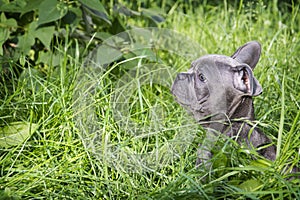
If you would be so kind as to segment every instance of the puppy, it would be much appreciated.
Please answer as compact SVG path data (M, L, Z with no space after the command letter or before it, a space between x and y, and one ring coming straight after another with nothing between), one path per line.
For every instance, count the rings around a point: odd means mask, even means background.
M232 56L216 55L206 55L192 62L190 69L186 72L178 74L172 86L171 91L177 102L190 112L199 123L208 130L207 136L207 142L198 150L198 156L197 165L204 162L211 157L210 151L213 146L218 134L221 133L235 139L240 143L246 143L250 149L255 149L262 147L259 153L266 158L271 160L275 160L276 154L276 150L275 146L271 144L271 140L258 129L251 125L254 119L254 110L252 97L262 94L262 88L258 81L253 75L253 71L260 57L261 47L259 43L255 41L251 41L239 48Z

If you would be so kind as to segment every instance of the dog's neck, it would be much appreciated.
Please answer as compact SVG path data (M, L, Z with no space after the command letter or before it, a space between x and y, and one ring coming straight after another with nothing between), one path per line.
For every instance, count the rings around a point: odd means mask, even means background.
M238 130L244 123L243 127L246 128L247 126L247 132L250 130L251 126L247 123L244 122L251 121L255 120L254 116L254 112L253 101L251 97L246 97L244 96L234 100L229 103L228 106L229 113L226 113L226 118L222 117L222 115L218 115L223 119L214 121L213 121L205 126L204 127L212 129L218 132L225 133L230 129L232 130L232 128ZM218 117L214 118L218 120Z
M224 129L220 132L224 133L229 136L233 136L237 134L240 132L244 133L248 133L252 127L249 123L249 121L253 121L255 119L254 116L254 110L253 101L252 97L246 97L244 96L237 100L232 102L230 106L231 106L229 110L233 111L229 113L228 112L228 117L229 123L222 128Z
M229 108L229 110L232 112L228 113L229 120L230 119L236 120L241 119L254 120L254 109L252 97L244 96L232 102Z

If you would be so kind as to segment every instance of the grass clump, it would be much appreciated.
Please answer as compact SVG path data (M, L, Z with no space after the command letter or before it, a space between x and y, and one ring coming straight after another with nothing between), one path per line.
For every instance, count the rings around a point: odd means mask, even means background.
M252 199L300 199L299 179L288 180L289 176L286 169L290 166L299 166L300 129L299 116L300 73L298 56L299 50L299 22L298 5L292 5L286 13L275 9L276 5L265 5L262 0L252 4L228 4L226 2L216 6L205 4L184 13L175 11L178 4L169 12L165 22L161 26L181 33L200 45L201 52L195 52L196 57L206 52L231 55L237 47L251 40L261 41L263 49L261 59L254 72L264 89L264 93L255 99L256 115L261 128L270 136L280 149L277 160L273 163L261 159L255 160L235 143L227 139L221 138L219 144L219 150L212 159L213 169L195 168L197 146L204 136L206 132L190 118L180 106L175 103L169 91L170 85L177 72L187 70L192 59L165 49L153 49L154 54L141 51L134 56L116 60L103 68L97 67L97 62L86 62L79 54L78 44L72 42L56 47L61 57L59 67L49 66L47 73L41 74L33 68L24 68L21 77L11 84L3 82L1 86L1 126L16 121L23 121L39 124L38 130L22 143L0 151L0 188L3 198L28 199L35 198L80 199L225 199L247 198ZM192 54L196 48L186 50ZM188 48L178 45L183 49Z

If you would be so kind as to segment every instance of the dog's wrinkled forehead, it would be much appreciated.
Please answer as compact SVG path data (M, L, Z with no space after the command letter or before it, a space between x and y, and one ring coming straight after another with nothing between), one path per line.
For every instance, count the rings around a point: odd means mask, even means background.
M206 55L199 58L191 63L191 67L189 71L190 72L194 72L201 69L202 68L208 67L209 68L217 67L221 64L228 66L235 67L242 64L239 62L231 57L223 55L218 55L212 54L210 55Z

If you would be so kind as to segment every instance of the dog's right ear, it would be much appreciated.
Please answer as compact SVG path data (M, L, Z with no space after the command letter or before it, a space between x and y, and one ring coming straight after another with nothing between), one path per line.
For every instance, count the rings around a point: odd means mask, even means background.
M257 96L262 93L262 88L258 81L257 80L253 75L253 73L249 66L245 65L241 65L234 68L233 68L234 73L233 84L236 89L244 93L243 94L243 95L250 96Z
M236 51L231 57L236 60L242 64L244 63L250 66L252 70L254 69L256 65L259 60L261 52L261 44L256 41L252 41L250 42L249 42L244 45L236 50Z

